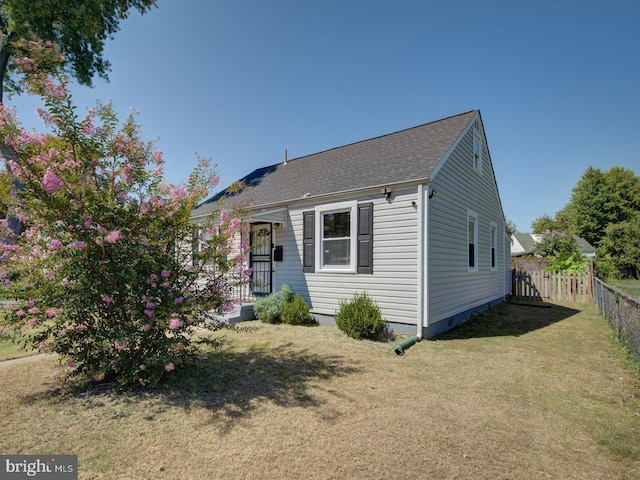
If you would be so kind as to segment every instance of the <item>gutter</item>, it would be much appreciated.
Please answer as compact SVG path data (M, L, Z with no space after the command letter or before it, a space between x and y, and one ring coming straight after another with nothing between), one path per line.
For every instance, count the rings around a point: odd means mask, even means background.
M383 188L394 188L398 189L411 187L417 183L421 186L423 182L429 182L429 177L420 178L370 186L349 190L313 195L309 194L302 197L290 199L274 202L251 206L250 209L252 211L281 208L285 208L297 204L303 205L306 204L314 204L320 201L329 200L336 197L340 197L362 195L369 193L380 193ZM191 217L192 220L209 216L216 211L215 207L212 211Z

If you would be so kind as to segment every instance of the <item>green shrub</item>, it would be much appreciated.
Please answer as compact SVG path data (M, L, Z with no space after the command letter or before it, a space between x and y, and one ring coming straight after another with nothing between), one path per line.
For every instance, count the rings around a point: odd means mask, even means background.
M281 308L281 318L283 322L293 325L309 325L316 324L309 312L309 308L308 306L302 297L296 294L288 301L283 302Z
M258 320L263 322L272 324L280 322L280 312L283 301L281 292L277 292L268 295L268 296L258 299L254 303L254 312Z
M294 293L290 286L286 285L288 284L283 284L281 288L281 292L283 302L288 302L292 300L294 296Z
M361 294L356 293L351 301L341 300L339 309L336 313L335 320L337 327L349 336L356 339L365 338L374 338L385 332L387 328L386 323L383 319L379 308L373 299L372 299L364 292Z
M290 301L294 296L292 289L286 284L282 286L282 287L280 292L275 292L255 301L254 304L254 312L258 320L259 320L265 323L280 323L282 320L281 315L282 305L285 303Z

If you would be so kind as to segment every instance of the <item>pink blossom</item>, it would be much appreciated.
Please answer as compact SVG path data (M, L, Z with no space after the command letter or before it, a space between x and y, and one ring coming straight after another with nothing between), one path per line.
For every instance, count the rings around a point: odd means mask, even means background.
M176 329L181 328L184 324L184 322L182 320L174 318L172 318L169 323L169 328L172 329Z
M72 242L67 245L68 248L77 249L83 249L87 246L86 245L84 242L80 241L74 241L76 242Z
M145 309L144 312L145 316L146 314L150 319L153 315L153 311L149 309Z
M15 315L19 317L24 315L24 311L20 309L21 310L16 311L15 314Z
M56 369L51 373L51 377L53 378L57 378L61 373L60 369Z
M145 382L142 378L140 379L139 380L140 385L144 387L145 385L146 387L146 383Z
M151 310L155 308L156 305L152 302L148 302L146 305L146 308Z
M240 220L236 218L233 218L230 223L229 225L229 229L232 231L234 231L238 228L240 224Z
M60 84L54 82L50 79L46 79L45 82L46 89L45 94L46 94L52 97L57 97L60 99L65 96L65 92L64 87Z
M89 118L85 116L85 122L83 122L82 129L82 133L87 135L91 135L95 134L95 128L93 124Z
M114 344L115 349L119 351L125 350L127 347L126 343L122 343L122 344L117 341L115 341Z
M171 190L171 195L174 201L178 201L184 199L186 194L185 193L185 187L184 185L180 185L180 186Z
M166 371L171 371L175 369L175 366L173 362L171 362L164 366Z
M162 161L163 151L160 149L158 149L153 152L153 158L157 161Z
M42 183L43 188L48 192L46 193L52 194L56 191L62 188L59 178L50 170L52 169L48 169L44 175Z
M55 308L51 308L51 309L46 310L46 316L50 318L54 317L56 315L57 311Z
M68 278L63 278L61 282L62 285L65 286L66 286L69 282Z
M181 296L174 299L174 303L175 305L179 305L179 304L183 303L184 299L185 298Z
M162 270L161 273L161 277L166 278L168 278L170 276L170 272L167 270Z
M106 295L102 295L101 297L102 301L106 303L110 303L113 302L113 297Z
M140 364L142 365L139 365L139 370L145 370L145 368L144 364Z
M122 238L121 234L119 230L116 230L111 232L105 237L105 241L111 244L113 244L114 243Z
M142 331L146 331L150 329L150 324L145 324L143 325L142 325L141 329Z
M34 60L28 57L22 57L14 59L14 62L18 68L21 72L26 73L31 72L34 68L35 64Z
M49 247L52 248L57 248L55 249L63 248L63 246L62 242L56 239L54 239L49 242Z

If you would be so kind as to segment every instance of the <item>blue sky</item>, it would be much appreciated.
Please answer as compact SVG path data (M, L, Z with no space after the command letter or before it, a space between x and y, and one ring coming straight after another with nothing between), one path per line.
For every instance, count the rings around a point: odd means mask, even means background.
M522 231L530 231L531 221L545 213L552 215L569 201L572 189L589 165L606 170L615 164L640 172L640 1L540 0L442 0L438 1L376 0L192 0L183 2L159 0L159 8L143 16L132 14L104 52L113 65L109 83L97 78L94 88L75 86L73 92L81 114L97 101L112 101L123 120L134 105L146 139L156 139L165 156L168 181L185 180L200 155L217 162L223 187L259 167L279 163L286 148L290 159L407 128L477 108L481 111L505 215ZM16 95L5 103L17 106L24 127L41 126L34 112L38 100Z

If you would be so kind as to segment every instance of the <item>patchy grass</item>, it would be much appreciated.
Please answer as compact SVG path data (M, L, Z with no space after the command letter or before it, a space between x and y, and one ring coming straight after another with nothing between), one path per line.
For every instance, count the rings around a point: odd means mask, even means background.
M618 288L627 293L627 294L636 298L640 298L640 281L633 279L626 279L624 280L613 280L606 282L609 284Z
M520 478L633 479L640 469L640 399L637 371L623 367L620 347L609 340L609 328L592 305L551 305L549 309L504 304L436 340L419 342L400 357L392 353L396 339L385 342L355 341L329 325L310 328L252 322L253 332L226 333L226 344L199 368L187 372L160 391L117 394L100 387L87 392L61 388L49 378L54 362L30 360L0 367L0 416L4 419L0 451L7 453L77 453L81 479L123 479L298 478L313 479L342 478Z
M37 352L32 349L28 349L22 346L7 340L0 340L0 361L24 357L36 354Z

